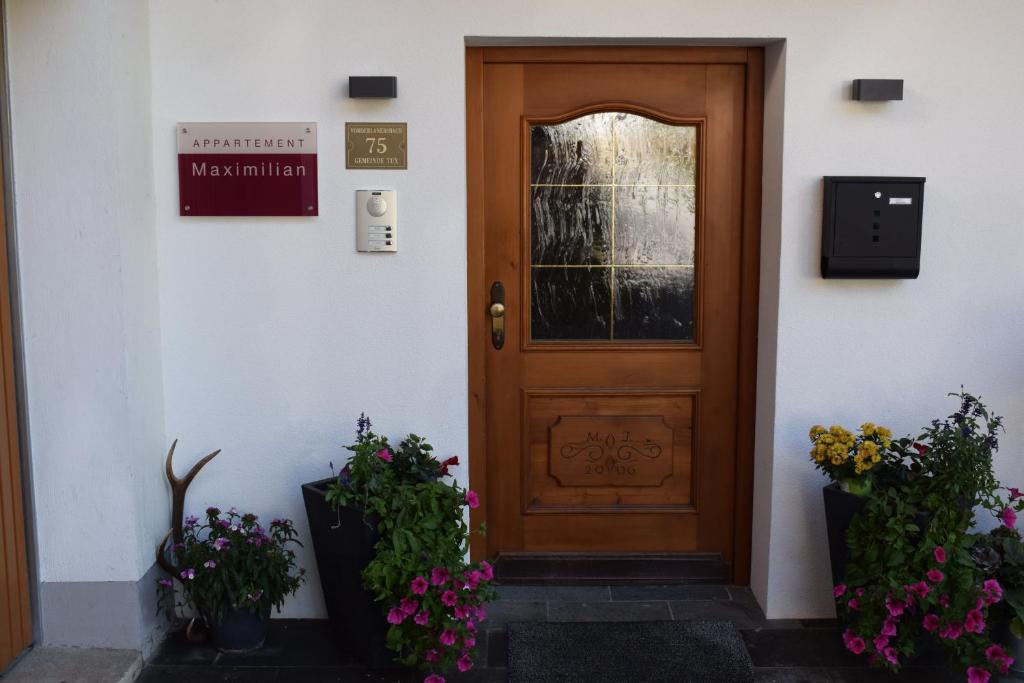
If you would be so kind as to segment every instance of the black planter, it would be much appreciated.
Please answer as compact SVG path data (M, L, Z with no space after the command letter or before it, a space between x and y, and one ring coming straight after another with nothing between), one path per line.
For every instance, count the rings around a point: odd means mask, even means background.
M831 570L834 586L845 581L845 568L849 558L849 551L846 539L846 533L854 517L866 507L867 497L842 490L837 482L823 487L823 491ZM923 532L931 521L931 515L925 512L918 512L914 517L914 524Z
M336 513L325 501L326 488L335 479L329 478L301 486L323 593L328 613L339 647L356 659L372 667L393 666L394 652L386 648L386 635L389 628L379 603L374 601L374 596L363 587L362 572L374 556L374 547L379 539L376 529L365 523L361 509L345 508Z
M210 624L209 629L210 639L214 646L223 652L232 653L247 652L258 649L263 646L266 636L269 617L269 610L263 613L255 613L242 608L225 613L219 624Z
M838 483L833 483L823 487L823 493L828 539L829 552L833 585L841 583L845 576L845 567L849 557L849 551L846 541L846 533L854 517L864 509L867 499L863 496L850 493L841 489Z

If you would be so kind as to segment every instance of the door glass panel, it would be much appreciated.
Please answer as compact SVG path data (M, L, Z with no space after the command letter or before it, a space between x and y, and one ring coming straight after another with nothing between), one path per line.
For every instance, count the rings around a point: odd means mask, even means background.
M667 124L643 116L620 112L589 114L561 124L531 125L531 335L533 340L659 340L688 341L694 338L694 281L696 208L697 126Z

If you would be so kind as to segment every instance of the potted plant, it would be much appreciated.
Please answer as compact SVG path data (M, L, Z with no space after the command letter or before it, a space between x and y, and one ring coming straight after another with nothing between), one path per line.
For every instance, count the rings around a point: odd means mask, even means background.
M1018 530L1013 526L1016 522L1015 503L1022 495L1018 489L1010 487L1008 501L1003 509L1013 511L1012 515L1004 512L1000 519L1002 523L988 532L976 534L970 548L970 554L977 567L987 579L995 579L1003 589L1003 600L994 607L993 612L995 638L1003 644L1014 661L1011 669L1016 672L1024 672L1024 543Z
M304 579L304 569L296 568L295 555L289 546L298 543L292 521L275 518L266 529L260 525L257 516L251 513L241 514L233 507L225 513L213 507L207 509L204 523L196 515L184 519L182 541L170 548L176 567L181 567L177 575L159 580L159 604L172 617L178 608L187 608L205 622L214 645L225 652L244 652L261 647L265 639L268 620L272 607L280 608L286 596L294 594ZM181 588L175 592L175 581Z
M470 533L465 517L465 508L479 505L478 496L445 479L459 459L436 460L431 446L419 436L410 435L396 447L371 431L369 418L359 417L356 443L347 448L354 453L336 477L303 486L327 608L344 644L355 656L366 655L372 665L394 662L428 671L427 682L444 681L439 672L455 667L462 671L472 669L477 627L486 617L486 604L493 596L491 566L486 562L466 563Z
M823 489L831 568L834 583L842 582L847 555L846 532L854 516L863 510L866 500L865 496L871 491L873 478L890 462L891 430L869 422L861 425L858 436L839 425L832 425L828 430L817 424L810 429L809 436L811 443L810 457L816 467L833 481Z
M1001 418L991 415L978 399L961 391L959 409L946 420L936 420L915 439L902 439L892 444L901 470L875 489L849 527L848 540L851 553L844 581L833 587L840 613L849 624L842 637L849 651L866 656L874 664L898 671L902 664L920 651L924 641L930 638L941 644L954 662L965 669L969 683L986 683L994 673L1007 673L1013 657L993 638L993 619L1005 594L1000 580L986 576L969 554L975 507L981 507L1012 526L1024 500L1004 501L999 494L1000 486L992 471L992 455L997 447ZM927 514L922 525L920 514Z

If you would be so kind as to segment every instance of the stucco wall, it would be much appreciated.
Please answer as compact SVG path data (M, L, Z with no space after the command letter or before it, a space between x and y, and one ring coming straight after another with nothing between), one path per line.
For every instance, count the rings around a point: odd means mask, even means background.
M189 506L232 505L304 521L298 485L326 474L328 460L341 461L356 415L365 410L389 436L411 431L427 435L442 454L466 452L465 151L463 52L466 36L779 40L769 58L758 439L753 584L772 618L831 614L819 477L806 461L806 428L814 421L856 424L869 418L907 432L948 410L943 395L965 383L1009 418L998 470L1020 483L1024 467L1014 455L1024 444L1024 352L1020 348L1024 197L1015 171L1024 151L1015 116L1024 106L1018 71L1024 48L1016 36L1024 6L1012 0L986 2L983 11L958 2L847 3L649 0L642 5L592 1L393 2L153 0L147 24L136 2L55 3L9 2L12 25L11 60L29 394L43 571L67 581L114 575L139 577L166 515L146 512L134 538L95 533L96 520L116 527L118 511L166 504L156 490L163 435L181 437L180 464L218 446L225 450L194 483ZM320 217L312 219L179 219L173 124L188 120L319 122ZM817 276L821 204L820 177L829 174L927 175L922 276L916 281L824 281ZM409 171L373 172L344 170L344 121L408 121ZM399 190L401 251L391 257L354 252L353 190L377 186ZM859 77L905 77L905 101L870 105L848 101L849 80ZM397 74L400 97L391 102L358 102L343 94L347 75ZM286 611L291 616L323 614L315 574ZM130 406L151 422L138 449L126 446L138 420L124 412ZM112 38L139 59L126 66L102 45ZM99 517L67 520L67 496ZM147 341L159 322L162 348L155 358Z

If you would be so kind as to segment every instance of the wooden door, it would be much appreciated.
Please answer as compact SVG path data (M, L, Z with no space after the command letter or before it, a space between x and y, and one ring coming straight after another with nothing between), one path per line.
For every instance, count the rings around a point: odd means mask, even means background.
M32 643L32 630L28 583L25 525L23 507L13 342L10 277L8 263L5 221L3 155L0 153L0 672L4 669Z
M467 62L469 127L470 255L471 478L486 493L487 555L519 551L714 551L733 564L734 580L745 580L748 567L754 334L756 282L759 171L761 52L747 49L621 48L489 48L470 51Z

